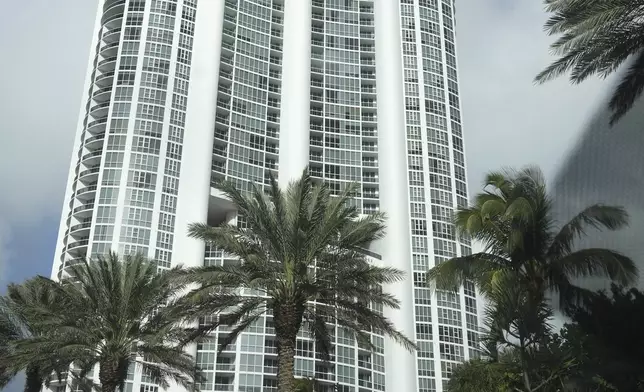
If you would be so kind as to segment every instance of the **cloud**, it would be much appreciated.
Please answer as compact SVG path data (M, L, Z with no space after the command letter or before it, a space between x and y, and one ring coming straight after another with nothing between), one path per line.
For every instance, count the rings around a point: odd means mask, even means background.
M0 17L0 45L7 61L0 62L0 83L3 87L0 97L0 114L3 120L0 151L4 164L0 166L0 181L3 185L3 191L0 197L0 216L10 224L26 224L36 222L44 215L57 214L60 210L71 154L72 141L75 130L92 35L93 17L98 1L67 0L63 4L44 0L7 3Z
M546 17L540 1L480 0L460 0L457 4L457 41L461 96L470 192L478 192L484 172L506 166L519 166L534 163L542 167L548 179L552 180L558 168L603 98L610 82L594 79L577 86L571 86L565 77L540 86L533 85L533 77L552 60L547 48L552 40L541 30Z

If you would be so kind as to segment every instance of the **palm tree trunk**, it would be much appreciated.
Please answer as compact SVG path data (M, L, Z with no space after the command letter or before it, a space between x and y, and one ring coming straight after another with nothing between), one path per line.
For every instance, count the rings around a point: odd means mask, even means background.
M42 387L43 383L38 367L34 366L31 366L26 369L26 376L24 388L24 392L40 392Z
M277 336L278 365L277 377L278 385L278 392L293 392L295 387L294 371L295 339L286 338Z
M122 380L120 380L120 373L119 365L118 361L114 360L106 360L100 362L99 367L99 378L101 385L101 392L115 392L122 383Z
M301 325L304 306L294 301L276 305L274 309L274 318L278 356L278 369L277 374L278 388L278 392L293 392L295 387L294 372L294 360L297 334Z

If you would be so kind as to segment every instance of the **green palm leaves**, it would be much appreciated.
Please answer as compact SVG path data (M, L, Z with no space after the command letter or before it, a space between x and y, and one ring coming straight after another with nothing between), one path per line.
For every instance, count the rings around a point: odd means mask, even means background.
M438 288L454 288L468 280L474 281L482 292L489 295L496 290L504 288L507 281L516 281L525 287L531 288L533 294L552 290L558 294L562 306L572 303L582 291L571 283L572 279L593 276L603 276L622 284L632 283L637 275L636 267L631 260L615 251L603 249L591 249L575 250L575 242L589 229L602 229L615 230L627 226L628 220L626 212L620 207L596 205L585 208L557 231L552 213L551 201L547 195L543 177L537 168L527 168L520 171L506 171L502 173L491 173L486 177L485 191L477 195L473 207L461 209L456 214L455 223L460 233L480 242L485 248L484 252L452 259L433 268L429 273L430 280L435 282Z
M378 330L411 349L415 345L394 327L377 309L385 307L398 308L398 300L380 289L382 285L399 281L403 278L403 272L390 268L376 266L369 262L365 252L370 243L384 236L384 216L380 214L361 216L349 202L355 188L350 188L334 198L326 185L316 183L305 173L299 180L291 183L286 191L281 191L274 179L267 193L258 185L248 194L243 194L230 183L220 183L219 188L233 203L244 224L226 224L216 227L196 223L190 227L190 235L208 242L240 261L217 266L189 269L183 272L185 281L198 283L199 287L186 296L186 305L198 316L218 314L220 318L208 328L214 328L218 325L229 325L233 327L224 344L231 341L268 310L273 313L279 356L278 379L280 391L291 391L293 387L293 358L297 332L303 327L309 328L317 343L318 351L328 355L332 342L327 323L336 323L352 331L364 342L372 344L368 332ZM261 296L245 296L240 289L249 290Z
M98 377L103 391L112 392L125 384L129 365L136 363L143 368L144 373L162 386L167 386L170 380L186 386L192 385L195 371L194 361L184 350L189 331L180 324L186 317L173 306L178 292L186 288L171 278L172 272L159 274L155 265L148 263L141 256L126 256L121 258L114 253L106 257L72 267L73 280L58 283L45 278L37 278L24 285L9 287L9 296L16 311L25 318L30 329L38 332L12 340L10 345L11 351L1 363L10 365L13 370L36 368L50 371L67 369L67 365L73 362L72 372L78 379L94 373L94 367L98 365Z
M553 214L551 201L547 194L544 178L537 167L529 167L519 171L509 170L487 174L483 193L477 194L473 206L459 210L454 218L459 233L478 241L485 247L483 252L451 259L431 269L427 279L440 289L455 289L466 281L472 281L489 300L485 323L488 330L486 346L494 358L498 346L514 348L520 354L524 391L534 390L530 370L538 365L535 358L547 342L550 331L549 321L553 315L546 296L550 291L557 294L560 306L566 311L589 293L571 283L574 279L599 276L624 284L633 283L637 276L636 267L630 259L614 251L596 248L578 250L575 243L588 229L615 230L627 226L628 216L622 208L602 205L595 205L587 207L558 229Z
M560 57L536 77L537 82L542 83L570 71L570 81L578 84L594 74L604 78L611 74L632 55L633 60L613 94L610 103L613 113L611 124L620 119L631 107L644 88L644 37L642 33L644 25L644 3L640 0L545 0L547 11L551 13L551 17L546 23L545 28L549 35L560 36L551 46L551 52Z

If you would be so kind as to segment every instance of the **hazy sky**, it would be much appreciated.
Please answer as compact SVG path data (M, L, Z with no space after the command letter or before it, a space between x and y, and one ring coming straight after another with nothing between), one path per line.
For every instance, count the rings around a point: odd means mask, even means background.
M22 0L5 2L0 17L0 51L3 55L0 64L0 127L0 185L0 292L8 281L19 281L36 273L49 275L67 173L87 63L97 0ZM531 79L550 59L547 46L551 40L542 33L544 17L540 0L457 0L457 33L461 94L470 189L476 191L486 171L508 165L539 164L548 176L552 176L600 100L609 82L593 81L572 87L563 79L541 86L534 86Z

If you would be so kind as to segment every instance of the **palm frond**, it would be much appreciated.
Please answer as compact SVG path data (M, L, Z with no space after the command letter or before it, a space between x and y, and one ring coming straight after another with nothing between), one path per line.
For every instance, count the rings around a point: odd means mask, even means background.
M644 88L644 77L640 75L642 59L641 51L644 47L644 20L644 5L641 0L614 0L608 1L586 0L572 0L568 1L548 1L546 10L552 14L544 27L549 35L561 35L551 46L552 52L560 57L535 77L535 82L542 83L570 71L572 83L579 83L595 74L605 78L617 70L619 66L632 56L636 56L635 60L613 95L610 106L613 110L612 125L627 112Z
M589 277L606 277L620 284L625 285L633 284L636 280L638 275L638 271L634 262L626 256L618 252L610 250L597 248L590 248L573 252L562 258L558 259L551 264L551 269L568 277L582 278Z
M557 258L567 255L573 250L574 242L578 239L585 235L588 228L592 228L598 230L606 229L611 230L617 230L626 227L629 222L628 215L624 208L615 206L610 206L598 204L587 207L566 223L554 237L552 242L546 253L548 257Z
M614 111L611 117L610 124L613 125L627 113L631 108L644 89L644 51L640 50L623 76L620 82L615 89L609 103L610 108Z
M482 252L470 255L454 258L437 265L428 271L427 276L427 280L428 284L433 285L436 289L447 290L456 290L467 281L472 281L483 292L489 291L494 279L494 273L507 267L508 261L502 258L492 254Z

